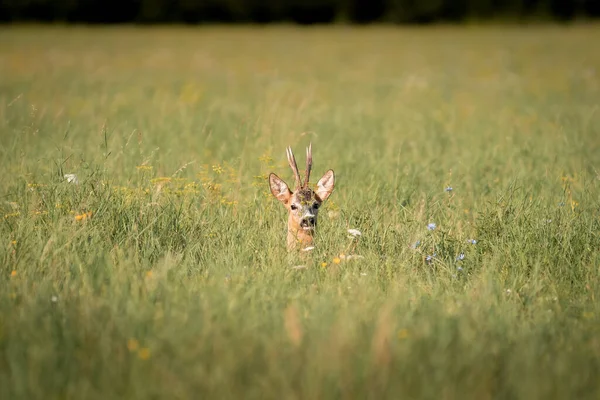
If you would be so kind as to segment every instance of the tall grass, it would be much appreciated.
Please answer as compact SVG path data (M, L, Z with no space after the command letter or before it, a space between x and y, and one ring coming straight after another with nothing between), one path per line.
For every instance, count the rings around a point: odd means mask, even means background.
M0 196L0 397L4 399L209 398L446 398L598 399L600 363L599 136L600 53L590 51L600 32L593 26L492 27L407 29L375 28L92 28L4 27L0 32ZM267 174L272 171L292 182L283 149L290 144L300 156L309 141L313 141L314 177L333 167L337 188L320 213L316 249L308 256L288 255L285 246L285 209L268 193ZM357 241L347 237L350 227L363 233ZM76 174L78 183L65 180L65 174Z

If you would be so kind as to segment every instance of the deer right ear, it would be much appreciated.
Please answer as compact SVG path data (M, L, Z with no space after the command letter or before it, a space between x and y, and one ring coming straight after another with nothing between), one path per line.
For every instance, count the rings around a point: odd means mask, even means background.
M272 173L269 176L269 182L271 193L280 201L286 205L291 197L292 193L289 189L287 184L280 178L276 174Z
M330 169L323 176L317 183L317 188L316 192L322 201L324 201L330 196L334 189L334 185L335 179L334 171Z

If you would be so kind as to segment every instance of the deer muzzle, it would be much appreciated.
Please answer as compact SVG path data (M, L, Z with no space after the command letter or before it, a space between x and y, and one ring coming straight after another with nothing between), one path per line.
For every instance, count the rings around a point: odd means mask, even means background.
M316 218L314 215L310 214L305 214L300 221L300 227L304 230L314 230L314 229L316 225Z

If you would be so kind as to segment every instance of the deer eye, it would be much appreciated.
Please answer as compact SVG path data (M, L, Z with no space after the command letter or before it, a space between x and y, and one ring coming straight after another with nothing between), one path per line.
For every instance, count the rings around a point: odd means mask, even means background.
M318 209L320 206L320 204L318 203L314 203L313 207L314 209Z
M294 204L293 204L290 206L291 210L296 210L297 208L298 207Z

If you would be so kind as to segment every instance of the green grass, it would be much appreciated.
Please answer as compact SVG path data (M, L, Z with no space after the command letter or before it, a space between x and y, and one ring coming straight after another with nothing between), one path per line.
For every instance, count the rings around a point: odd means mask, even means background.
M564 27L314 28L161 28L5 27L0 30L0 342L0 399L206 398L211 399L366 399L597 399L600 395L600 218L600 109L600 53L590 49L600 38L598 25ZM286 210L269 194L266 176L272 171L292 182L284 147L292 145L302 166L308 141L313 143L315 181L329 168L336 170L336 190L321 210L316 250L306 260L286 253L285 245ZM365 258L335 262L352 247ZM353 245L345 230L358 228L363 236ZM77 174L79 185L67 183L64 174Z

